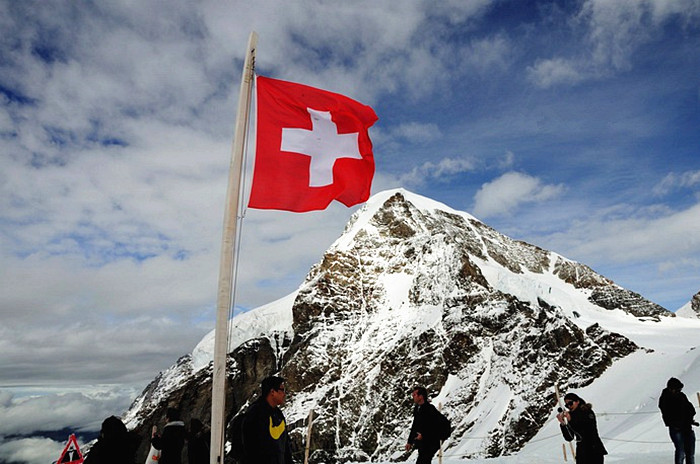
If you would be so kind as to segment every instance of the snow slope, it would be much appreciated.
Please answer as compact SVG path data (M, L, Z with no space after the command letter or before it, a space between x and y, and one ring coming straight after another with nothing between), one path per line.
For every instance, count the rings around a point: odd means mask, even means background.
M271 332L292 332L292 308L297 292L293 292L285 297L252 310L238 315L232 319L229 325L229 351L231 351L246 341ZM195 372L207 366L213 359L215 331L211 331L194 348L192 354L192 366Z
M655 464L662 462L672 462L673 448L657 406L658 398L668 378L677 376L686 386L684 390L693 404L700 404L697 394L700 388L700 321L681 318L664 318L659 322L638 322L620 314L597 319L603 326L626 336L652 352L640 351L618 361L591 385L576 391L581 397L592 403L598 419L599 432L609 452L605 463ZM443 464L471 463L478 464L546 464L563 462L562 440L555 416L557 409L553 407L549 422L517 455L490 459L462 459L459 455L469 452L473 444L481 438L477 433L467 437L460 446L445 453ZM270 312L273 307L280 321L291 317L292 295L264 308ZM433 401L437 404L450 395L450 389L456 389L458 380L452 379ZM494 398L494 402L482 401L482 409L474 414L488 413L488 405L502 404L502 398ZM206 339L198 347L199 352L205 352ZM571 316L578 324L583 319ZM572 461L567 444L567 457Z

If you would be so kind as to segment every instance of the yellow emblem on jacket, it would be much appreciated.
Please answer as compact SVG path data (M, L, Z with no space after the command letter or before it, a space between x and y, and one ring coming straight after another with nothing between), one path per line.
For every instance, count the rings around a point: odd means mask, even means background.
M271 437L276 440L279 439L282 434L285 430L285 422L283 419L278 426L273 426L272 416L271 418L270 416L269 425L269 429Z

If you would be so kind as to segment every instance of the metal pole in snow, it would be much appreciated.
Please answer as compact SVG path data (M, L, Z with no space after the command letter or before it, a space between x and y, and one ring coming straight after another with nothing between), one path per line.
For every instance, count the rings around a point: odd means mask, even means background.
M308 425L306 438L305 455L304 464L308 464L309 455L310 447L310 443L312 427L313 419L313 409L309 412Z
M438 459L439 464L442 464L443 454L442 446L443 442L442 440L439 442ZM438 411L442 412L441 411L442 407L442 403L438 403Z

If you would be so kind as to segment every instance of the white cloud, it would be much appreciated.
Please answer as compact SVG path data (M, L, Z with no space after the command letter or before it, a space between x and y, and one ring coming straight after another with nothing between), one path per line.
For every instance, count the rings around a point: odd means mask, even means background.
M696 203L690 207L675 211L663 206L638 209L629 205L624 205L604 211L591 208L588 214L579 220L567 223L554 233L527 237L527 241L558 252L569 258L585 263L625 287L641 293L644 297L661 304L672 311L685 304L700 288L697 277L700 271L700 205Z
M700 185L700 170L695 171L687 171L680 174L674 173L670 173L663 178L653 189L654 193L657 195L664 195L672 191L682 188L693 188L696 186Z
M413 168L412 170L399 176L398 181L398 185L415 186L419 186L430 180L441 182L448 182L456 175L474 170L474 164L472 160L464 158L443 158L436 163L431 161L427 161L421 165Z
M498 165L499 169L504 170L511 168L514 164L515 160L515 154L511 151L506 151L502 158L498 160Z
M528 74L531 80L541 87L546 88L560 84L575 84L583 79L580 70L577 69L577 65L569 60L561 58L552 58L554 59L539 60L532 66L528 68Z
M0 425L0 436L15 435L25 435L40 431L53 431L67 427L76 433L82 431L96 431L100 429L100 425L105 418L114 415L119 416L125 412L131 401L135 390L122 387L85 387L84 391L69 393L52 393L26 397L15 398L13 394L6 390L0 390L1 399L0 410L4 419Z
M66 444L46 438L28 437L42 431L49 432L65 429L77 435L79 446L83 447L81 436L85 433L99 431L103 419L113 415L120 416L126 411L137 391L124 385L117 386L104 386L62 387L56 389L32 387L24 387L14 390L23 392L21 396L17 396L9 390L0 388L0 414L3 418L0 424L0 462L19 462L31 464L43 464L57 460Z
M483 185L475 195L474 214L478 217L485 217L496 216L510 213L519 206L528 203L539 203L558 197L564 190L564 185L544 185L539 178L517 172L508 172L496 179Z
M614 70L628 69L630 56L633 50L642 43L648 41L652 31L645 17L649 9L649 2L628 1L624 2L609 2L598 0L588 0L583 6L579 17L588 23L588 38L593 47L591 59L594 65L609 67Z
M65 445L46 438L28 438L24 439L12 440L3 441L0 445L0 462L31 464L44 464L57 461Z
M285 4L284 17L280 15L279 2L272 0L257 2L256 7L233 12L212 2L206 5L205 19L214 40L225 39L229 42L220 44L234 54L231 43L244 43L248 30L256 30L260 36L257 61L263 73L283 75L286 79L298 81L345 93L369 104L381 91L403 91L406 99L428 95L435 85L448 82L458 51L452 44L443 41L435 31L445 27L445 22L465 22L480 15L493 0L481 0L477 2L456 2L438 5L420 0L403 1L400 7L389 3L365 1L342 5L307 0ZM243 32L230 27L233 20L246 26Z
M691 265L698 260L688 261L700 251L700 204L696 204L689 208L678 211L666 211L662 214L655 208L647 209L635 215L626 215L622 217L590 217L586 222L576 223L558 238L569 244L562 246L579 259L587 260L594 256L604 256L607 261L622 263L631 263L655 260L662 262L665 269L669 269L669 257L677 257L676 261L680 265Z
M573 48L570 55L547 58L537 58L535 64L527 68L528 76L537 86L545 88L557 85L572 85L584 80L602 78L631 68L634 53L643 45L652 41L661 34L667 22L680 19L682 24L689 25L700 19L700 6L696 0L649 0L637 1L633 0L612 2L607 0L586 0L581 6L575 21L570 22L572 40L579 40L585 46Z
M507 37L499 34L498 35L473 42L467 50L467 56L464 57L466 61L478 69L485 71L504 69L510 64L512 53L512 45Z
M433 123L426 123L409 122L400 124L392 128L389 136L395 138L399 138L412 143L419 143L428 142L443 136L437 124Z

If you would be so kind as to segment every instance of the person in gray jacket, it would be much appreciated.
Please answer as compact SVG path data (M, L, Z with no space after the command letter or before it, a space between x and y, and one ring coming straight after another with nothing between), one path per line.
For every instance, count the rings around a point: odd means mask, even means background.
M186 434L184 422L180 420L180 415L178 410L174 408L168 408L166 412L166 423L161 436L157 432L157 428L154 426L152 434L151 444L157 449L161 451L161 455L159 460L159 464L181 464L181 458Z

